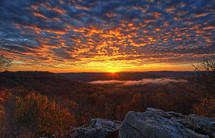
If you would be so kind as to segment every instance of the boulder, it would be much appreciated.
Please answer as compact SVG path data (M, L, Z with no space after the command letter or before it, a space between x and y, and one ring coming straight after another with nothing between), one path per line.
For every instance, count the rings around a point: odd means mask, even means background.
M155 110L150 108L149 110L143 113L137 113L132 111L128 112L119 131L119 137L122 138L129 138L133 137L137 138L141 138L145 137L150 138L184 138L188 138L189 136L188 132L185 129L182 124L178 123L175 119L171 119L169 114L166 113L161 110Z
M128 112L119 131L119 137L122 138L128 138L132 137L139 138L145 137L154 138L167 138L165 137L172 138L207 138L212 137L210 138L215 138L215 118L209 118L196 115L184 115L180 113L176 113L171 111L169 112L165 112L159 109L149 108L147 108L146 112L140 113L134 112L132 111Z
M191 138L211 138L207 135L200 134L190 129L186 128L185 128L189 134Z
M192 130L198 133L210 136L211 137L215 137L215 118L209 118L193 114L191 115L186 116L183 118L176 118L176 119L179 123L183 124L183 126Z
M77 128L73 134L72 135L73 137L78 138L97 138L114 137L118 137L118 132L119 128L121 125L121 121L112 121L105 119L100 118L96 118L91 120L89 125L90 126L86 127Z

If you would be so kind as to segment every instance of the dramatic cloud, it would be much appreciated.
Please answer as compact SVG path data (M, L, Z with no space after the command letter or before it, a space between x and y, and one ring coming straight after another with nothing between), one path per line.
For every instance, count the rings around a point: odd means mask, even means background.
M158 78L156 79L144 79L140 80L128 81L110 80L101 80L89 82L89 83L94 84L117 84L129 86L136 85L154 84L160 84L162 85L170 83L186 83L187 81L188 80L181 79L175 80L177 79L167 78Z
M135 70L146 70L154 67L154 69L168 69L179 70L188 69L187 65L198 61L200 56L208 56L215 53L215 0L107 0L44 0L0 0L0 48L6 48L10 57L13 58L16 64L16 68L33 70L39 68L52 70L71 71L107 71L113 68L118 71Z

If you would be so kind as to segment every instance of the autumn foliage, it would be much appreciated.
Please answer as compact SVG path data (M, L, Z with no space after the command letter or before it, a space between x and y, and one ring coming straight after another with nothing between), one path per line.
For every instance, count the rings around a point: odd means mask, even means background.
M67 109L61 109L60 105L54 101L48 100L47 96L39 94L32 93L27 95L23 98L15 95L9 90L5 90L0 92L0 104L1 102L0 109L1 109L0 113L1 133L1 137L13 137L21 135L21 136L25 136L29 137L29 135L33 137L44 136L49 136L53 134L60 136L65 135L68 128L75 123L74 115L70 113Z
M197 114L204 116L213 117L215 117L215 98L213 97L211 97L207 98L209 97L205 98L202 99L200 104L195 104L194 107L194 113Z

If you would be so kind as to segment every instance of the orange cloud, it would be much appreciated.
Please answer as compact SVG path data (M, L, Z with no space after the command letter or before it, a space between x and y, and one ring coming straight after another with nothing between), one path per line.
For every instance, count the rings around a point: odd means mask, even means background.
M192 14L193 17L200 17L208 15L208 13L202 13L198 14Z
M44 19L49 19L43 15L39 13L33 13L34 16L43 18Z

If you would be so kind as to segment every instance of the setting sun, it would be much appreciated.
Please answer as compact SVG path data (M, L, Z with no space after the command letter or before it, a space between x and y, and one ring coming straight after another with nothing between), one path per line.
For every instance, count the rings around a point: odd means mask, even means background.
M118 71L115 70L112 70L108 71L109 73L114 74Z

